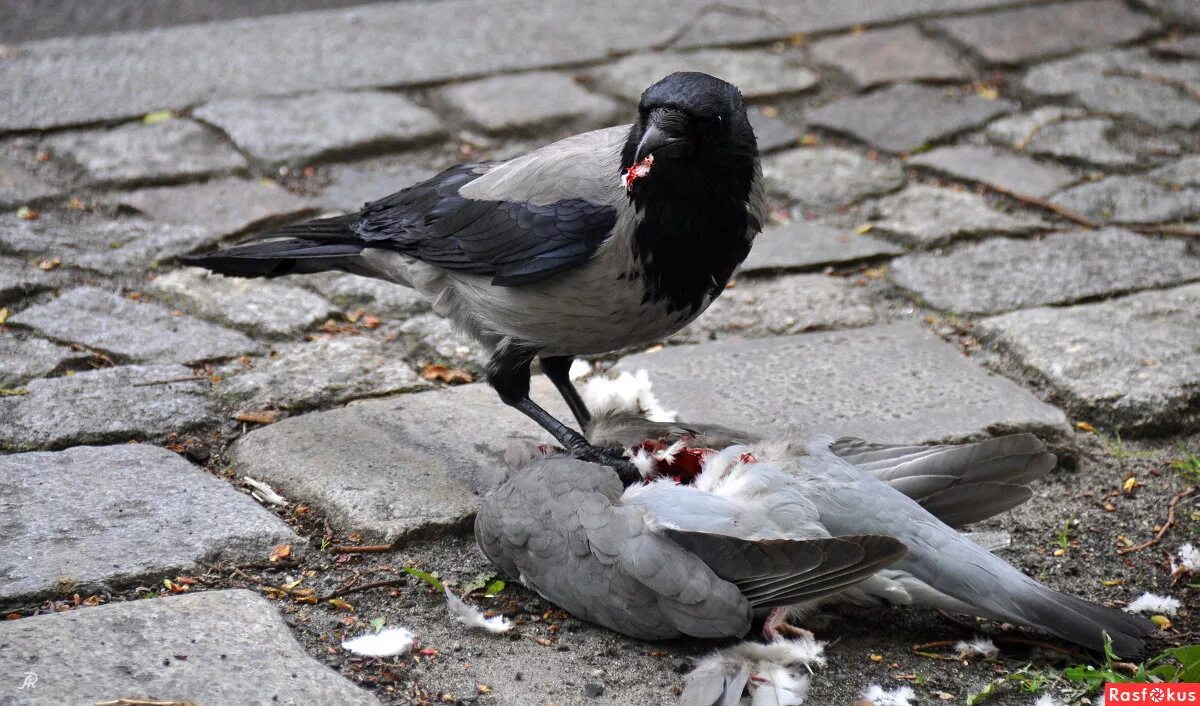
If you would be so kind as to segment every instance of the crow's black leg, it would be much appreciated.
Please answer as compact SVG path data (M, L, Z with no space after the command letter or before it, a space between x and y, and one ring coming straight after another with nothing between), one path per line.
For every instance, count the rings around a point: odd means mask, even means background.
M487 366L487 380L505 403L520 411L544 428L575 458L612 467L626 486L640 481L641 477L635 466L626 459L618 457L592 445L578 432L568 427L534 402L529 396L531 372L530 367L536 352L506 341L497 348Z
M579 425L581 430L586 431L591 421L591 415L585 403L570 379L569 372L574 356L560 356L558 357L544 357L540 358L542 369L547 378L553 383L567 404Z

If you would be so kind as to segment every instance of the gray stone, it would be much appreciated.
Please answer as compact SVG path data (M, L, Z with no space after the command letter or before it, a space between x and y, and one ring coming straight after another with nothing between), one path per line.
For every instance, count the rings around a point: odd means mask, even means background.
M750 341L728 341L672 348L627 357L618 364L623 370L647 369L657 397L666 408L678 410L680 419L716 423L766 433L823 433L858 436L884 443L922 443L955 441L1020 430L1031 431L1051 440L1063 438L1067 427L1062 413L1011 382L973 364L949 344L909 323Z
M794 149L764 159L763 172L769 190L785 195L805 209L813 211L831 211L867 196L890 192L902 186L905 179L903 171L898 165L871 160L854 151L833 147Z
M0 208L10 208L61 195L66 190L62 187L41 177L20 160L0 152Z
M356 399L422 389L428 386L402 357L385 349L377 339L357 336L336 336L281 348L268 358L255 360L252 368L246 369L241 365L232 365L222 370L222 379L214 388L214 393L248 409L280 408L297 409L330 406Z
M131 439L159 438L169 433L185 433L215 420L215 410L204 395L206 386L196 381L157 383L195 376L191 369L178 365L123 366L78 373L62 377L33 379L23 386L28 394L0 397L0 447L8 450L60 448L80 444L123 443Z
M492 488L502 479L501 458L511 438L542 438L545 434L531 421L504 405L489 386L478 384L375 401L356 402L344 408L293 417L248 433L229 450L238 472L270 483L290 499L320 506L339 527L366 531L385 542L453 528L466 528L479 503L476 493ZM533 384L533 395L562 420L570 417L554 388L540 375Z
M1200 216L1200 188L1193 187L1173 189L1140 176L1112 176L1100 181L1082 184L1062 192L1051 199L1055 203L1101 222L1132 223L1156 223L1191 218Z
M136 601L32 617L0 624L0 668L11 674L37 673L36 688L9 694L11 706L49 706L57 704L91 704L116 698L143 697L209 704L277 703L282 705L335 704L350 706L378 706L379 700L311 657L297 642L291 629L269 601L250 591L238 589ZM88 663L87 670L78 669L77 664Z
M678 71L698 71L714 75L738 86L746 98L752 99L803 92L816 85L819 76L802 66L802 59L798 53L776 53L760 50L737 50L718 49L690 52L673 52L636 54L594 71L592 75L599 88L636 103L646 88L671 73Z
M1159 128L1174 127L1192 127L1200 123L1200 103L1188 97L1176 88L1149 80L1120 76L1112 76L1084 84L1076 93L1077 100L1094 110L1132 116Z
M60 258L63 265L94 270L107 274L151 269L176 256L212 244L215 239L211 231L197 226L185 226L157 223L141 218L102 219L81 213L42 213L38 219L30 221L22 220L14 214L0 214L0 248L40 259Z
M157 276L146 288L147 292L195 315L254 334L278 338L291 336L325 320L336 311L329 302L308 290L264 280L229 278L196 268L185 268Z
M193 363L237 356L257 351L260 345L240 334L211 324L173 313L154 304L133 301L90 286L83 286L71 290L48 302L31 307L10 317L9 323L31 328L54 340L82 344L109 354L121 360Z
M770 117L760 109L751 108L748 112L750 122L754 132L760 154L770 153L786 147L794 147L798 145L800 134L799 127L781 118L775 117Z
M1188 155L1172 163L1151 171L1146 176L1154 181L1174 186L1185 186L1200 187L1200 155Z
M962 314L996 313L1019 308L1051 304L1064 304L1141 289L1172 285L1200 279L1200 258L1190 252L1185 242L1140 236L1117 228L1094 231L1080 231L1051 235L1038 240L992 239L948 253L910 255L894 261L890 272L891 280L933 307Z
M317 275L305 275L287 278L290 283L311 286L327 298L344 309L360 308L385 319L406 319L415 314L429 311L430 306L423 297L410 288L371 278L341 273L322 273Z
M818 274L800 274L771 279L739 278L733 286L724 291L697 320L670 338L672 342L690 343L731 338L758 338L801 333L809 331L865 326L874 323L876 318L870 297L864 289L856 286L847 279Z
M1180 57L1200 59L1200 35L1192 35L1183 37L1162 40L1154 44L1154 49L1161 53ZM1197 18L1200 19L1200 13Z
M329 180L315 200L322 209L351 212L361 209L365 203L377 200L434 176L438 170L432 169L428 163L406 154L388 156L346 164L329 165L320 169Z
M1072 415L1100 426L1122 428L1193 429L1200 420L1200 406L1196 395L1200 376L1200 284L1173 289L1147 292L1109 301L1066 308L1038 308L981 320L976 330L994 340L1013 355L1024 368L1034 370L1051 385L1065 401Z
M864 95L841 99L809 113L809 123L840 133L845 133L882 149L894 152L911 151L971 128L1016 109L1016 104L1006 100L987 100L973 94L965 95L958 89L942 89L911 84L899 84Z
M971 72L953 54L940 44L925 37L914 26L906 26L848 34L819 41L811 48L811 55L818 62L835 66L850 75L855 82L864 87L901 81L938 80L960 80L970 78Z
M456 328L446 318L430 313L414 315L393 330L390 326L387 334L389 338L404 337L408 343L411 358L448 362L458 365L473 365L482 369L486 364L490 355L485 349Z
M964 145L940 148L909 158L907 164L926 167L958 179L979 182L1008 192L1042 198L1056 192L1079 179L1072 172L1062 167L1041 163L1025 157L986 147Z
M174 182L202 176L227 174L248 168L246 160L224 140L210 130L188 119L168 119L150 125L131 123L106 131L93 130L54 134L45 140L43 146L56 159L65 158L76 164L84 172L86 181L97 184L139 184Z
M281 521L244 494L166 449L139 444L102 447L79 447L57 452L41 452L0 456L0 483L7 489L0 501L5 529L0 538L0 601L14 601L52 594L57 586L69 581L68 593L93 591L199 568L198 562L265 560L275 544L301 544L300 538Z
M1119 0L1087 0L1083 2L1017 9L936 21L934 26L975 51L990 63L1011 64L1113 44L1119 44L1138 39L1157 30L1160 24L1150 17L1131 11Z
M1058 106L1043 106L1030 111L998 118L989 124L986 129L986 136L991 142L1020 150L1025 148L1037 133L1047 126L1069 118L1085 117L1086 112L1081 109Z
M1139 161L1137 155L1122 148L1112 141L1110 134L1115 128L1115 122L1108 118L1091 118L1076 120L1068 120L1047 125L1036 132L1027 143L1028 152L1104 167L1133 165Z
M973 193L912 183L904 190L880 199L869 206L877 229L891 233L910 243L927 247L945 243L955 238L996 234L1021 234L1050 227L1047 222L1036 216L1021 213L1011 214L1000 211L985 199Z
M1143 0L1143 4L1151 9L1161 13L1171 21L1193 29L1200 29L1200 7L1192 0Z
M195 116L222 129L236 144L253 158L268 163L300 163L429 141L443 135L444 131L436 115L402 95L382 92L362 91L358 92L332 92L284 98L252 98L215 101L194 110Z
M741 271L747 273L780 270L818 269L830 265L839 265L904 253L900 247L881 239L836 228L815 221L797 221L784 226L769 227L755 239L752 251L742 266Z
M542 71L495 77L448 86L439 92L440 99L453 109L463 114L472 123L491 133L530 131L551 126L568 126L577 130L603 126L614 120L622 108L615 100L587 92L569 76L562 73Z
M48 375L72 363L83 362L88 356L38 338L19 338L13 334L0 329L0 388L16 388L31 379Z
M221 237L236 234L256 226L310 213L313 209L308 203L271 182L226 178L193 185L151 188L121 194L117 197L121 204L131 207L156 220L171 223L203 226Z
M47 273L34 265L18 258L0 257L0 305L6 304L16 300L25 295L49 288L53 285Z

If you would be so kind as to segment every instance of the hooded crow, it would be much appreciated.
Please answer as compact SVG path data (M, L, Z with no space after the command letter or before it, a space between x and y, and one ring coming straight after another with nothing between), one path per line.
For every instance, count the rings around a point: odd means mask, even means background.
M659 340L693 321L722 291L762 226L765 208L756 140L737 87L703 73L679 72L666 77L642 93L636 123L576 135L512 160L462 164L347 215L286 226L267 235L267 239L182 260L228 276L261 277L339 270L411 287L428 299L434 309L491 351L486 379L506 403L535 420L575 457L613 466L628 483L638 478L629 460L596 448L529 398L531 365L537 358L583 428L591 416L567 375L574 356L604 353Z
M1044 586L956 530L962 525L995 516L1032 497L1027 484L1049 472L1057 461L1035 437L1026 433L958 446L892 446L819 436L803 442L780 439L765 443L748 434L716 426L651 423L636 417L598 416L591 432L593 441L636 445L635 460L648 480L626 488L609 469L571 459L541 457L541 450L512 448L510 478L486 497L476 519L475 534L482 551L500 568L579 617L641 639L744 636L756 614L768 615L765 631L782 633L788 611L803 613L831 600L863 606L918 605L1030 626L1092 649L1103 650L1106 633L1118 655L1136 656L1156 627L1147 620L1060 593Z

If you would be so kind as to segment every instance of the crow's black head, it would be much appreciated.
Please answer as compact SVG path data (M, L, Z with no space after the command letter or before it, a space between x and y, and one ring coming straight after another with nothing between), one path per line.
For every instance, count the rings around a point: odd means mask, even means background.
M653 164L646 178L636 181L631 191L664 189L673 193L699 178L710 180L719 175L730 177L748 187L758 153L756 140L737 87L707 74L695 72L676 72L647 88L641 97L638 122L633 126L623 151L622 171L653 156Z

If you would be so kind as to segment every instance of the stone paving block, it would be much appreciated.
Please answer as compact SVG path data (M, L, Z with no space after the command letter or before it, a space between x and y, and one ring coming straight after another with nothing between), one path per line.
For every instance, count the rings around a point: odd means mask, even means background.
M622 358L618 366L626 370L647 369L657 397L668 409L679 410L679 419L716 423L764 432L851 434L882 443L923 443L956 441L1015 431L1031 431L1051 441L1065 437L1065 415L1012 382L977 366L946 342L908 322L882 326L750 341L726 341L674 348Z
M67 592L89 592L171 573L198 571L198 561L263 561L275 545L303 543L293 531L254 500L168 450L147 444L107 446L81 446L57 452L38 452L0 456L0 484L7 489L0 500L5 531L0 536L0 601L14 601L52 594L63 580L75 582Z
M305 201L274 184L235 178L226 178L193 185L151 188L121 194L116 197L120 203L135 209L155 220L171 223L204 226L220 237L232 235L271 222L292 218L311 213L314 209Z
M57 345L45 340L33 337L21 338L10 332L6 333L0 329L0 388L16 388L31 379L45 376L72 363L82 363L89 358L88 354L73 351L69 348Z
M736 50L719 49L691 52L675 52L635 54L595 70L592 74L598 88L636 103L645 89L667 75L677 71L698 71L714 75L738 86L745 98L752 99L803 92L815 86L819 77L809 69L804 68L798 53L776 53L760 50Z
M66 292L51 301L33 306L10 317L9 324L31 328L53 340L82 344L109 354L121 360L190 363L233 357L258 351L260 345L239 333L182 315L176 316L158 305L130 300L91 286L82 286Z
M92 130L53 134L42 145L54 159L68 159L84 172L85 181L96 184L139 184L174 182L196 177L227 174L248 168L248 162L229 143L213 132L193 121L184 119L168 119L154 124L132 123L104 131Z
M982 146L963 145L940 148L908 158L907 164L929 168L958 179L978 182L1014 193L1045 198L1079 179L1069 170L1059 166L1039 162L1026 157Z
M1200 187L1200 155L1189 155L1162 167L1150 171L1146 176L1153 181L1174 186L1187 186Z
M348 274L331 272L314 275L302 275L281 279L291 284L310 286L337 305L345 309L361 308L386 320L403 320L415 314L430 311L430 306L423 297L410 288L371 278Z
M813 221L797 221L787 225L769 227L756 238L751 252L741 268L742 273L757 273L776 270L818 269L826 266L845 264L904 253L903 248L882 239L837 228Z
M927 247L945 243L956 238L997 234L1022 234L1049 227L1048 223L1039 217L1025 213L1004 213L977 194L921 184L912 184L901 191L884 197L869 205L875 228L893 234L912 244Z
M267 358L254 360L253 368L247 370L239 364L222 369L222 379L214 388L214 393L246 409L280 408L297 409L331 406L356 399L424 389L430 387L397 352L386 350L378 339L356 336L338 336L280 348Z
M144 290L160 299L200 317L251 333L276 338L289 337L324 321L337 310L332 304L311 291L266 280L224 277L198 268L190 267L159 275Z
M123 443L131 439L157 438L173 432L184 433L215 420L216 412L205 395L205 385L194 381L157 384L164 381L195 376L189 368L178 365L135 366L100 369L63 377L34 379L22 386L28 394L0 397L0 447L9 450L56 448L81 444Z
M192 111L195 116L222 129L236 144L253 158L268 163L302 163L352 154L430 141L444 134L444 130L435 114L400 94L371 91L355 92L331 92L284 98L250 98L215 101Z
M1187 36L1162 40L1154 44L1154 49L1161 53L1180 57L1200 59L1200 34L1196 34Z
M462 366L474 365L478 369L484 368L491 356L482 346L465 335L445 318L433 313L413 315L398 326L388 326L382 331L388 339L403 338L408 348L408 358L420 360L434 360Z
M7 154L0 153L0 208L9 208L64 194L65 188L42 178L19 160Z
M231 462L238 472L270 483L291 500L314 503L330 514L331 520L340 527L365 531L386 542L421 534L468 527L480 499L475 493L494 487L503 477L501 458L511 438L542 439L545 435L539 427L519 413L506 407L490 387L477 383L444 390L400 396L385 400L356 402L344 408L296 416L248 433L230 448ZM533 397L561 419L571 419L555 390L543 376L534 377Z
M322 209L352 212L361 209L365 203L374 201L437 175L439 170L431 168L427 161L409 154L399 154L345 164L328 165L318 169L328 181L314 200Z
M17 300L22 296L50 288L52 284L50 275L34 265L19 258L0 256L0 306ZM0 238L0 243L5 242Z
M31 671L39 675L36 688L7 695L12 706L56 706L62 704L93 704L121 698L207 704L249 704L378 706L378 699L310 656L295 639L292 630L269 601L253 592L239 589L207 592L106 605L0 623L0 669L19 676Z
M850 75L857 84L865 87L902 81L939 80L943 81L968 79L972 72L941 44L926 37L910 24L900 27L847 34L822 40L813 45L810 54L817 62L835 66Z
M1087 183L1071 188L1053 197L1051 201L1101 222L1128 223L1155 223L1185 219L1200 216L1200 187L1172 188L1143 177L1117 175L1099 181Z
M1066 400L1072 416L1109 428L1194 429L1200 418L1200 400L1195 393L1200 384L1200 287L1195 284L1174 289L1146 292L1104 302L1063 308L1036 308L981 320L975 331L990 338L1013 355L1023 367L1037 371Z
M611 98L590 93L564 73L543 71L504 76L498 76L470 82L451 85L437 92L441 100L451 108L463 114L472 123L491 133L500 133L567 125L580 129L602 127L614 121L624 108Z
M914 254L893 261L890 276L894 283L913 293L934 308L965 314L995 313L1045 304L1066 304L1085 299L1200 280L1200 257L1190 251L1185 241L1146 237L1115 228L1092 232L1080 231L1050 235L1038 240L991 239L944 254Z
M1001 117L989 123L985 131L988 140L996 144L1008 146L1018 150L1024 149L1039 131L1057 122L1071 118L1082 118L1087 112L1079 108L1060 106L1043 106L1024 113L1019 113Z
M1068 120L1047 125L1036 132L1028 142L1026 148L1027 152L1104 167L1135 165L1139 160L1138 155L1115 144L1110 135L1117 125L1110 118L1090 118L1077 120Z
M865 326L875 322L876 317L871 298L863 288L855 286L850 280L819 274L800 274L771 279L739 278L734 286L722 293L698 319L668 340L678 343L691 343L730 338L746 339L795 334L810 331Z
M1161 13L1170 21L1192 29L1200 29L1200 7L1191 0L1144 0L1143 4L1152 10Z
M781 118L775 117L768 117L762 110L751 107L748 111L749 119L755 135L760 155L776 151L783 148L797 146L801 133L799 127Z
M1016 104L1006 100L987 100L973 94L963 95L959 89L946 89L910 84L900 84L864 95L841 99L810 112L809 123L839 133L844 133L884 150L895 152L911 151L979 125L1016 109Z
M973 50L989 62L997 64L1013 64L1108 45L1133 41L1158 30L1160 24L1150 16L1132 11L1120 0L1088 0L1081 2L1022 8L984 14L938 20L933 25Z
M85 268L107 274L134 271L140 274L180 255L212 244L216 238L207 228L157 223L141 218L122 218L114 220L80 214L44 212L37 220L25 221L10 213L0 215L0 249L22 254L36 260L59 258L64 266Z
M813 211L831 211L867 196L887 193L901 187L905 180L902 168L895 164L873 161L855 151L834 147L794 149L774 155L763 160L763 171L768 190L785 195L805 209Z

